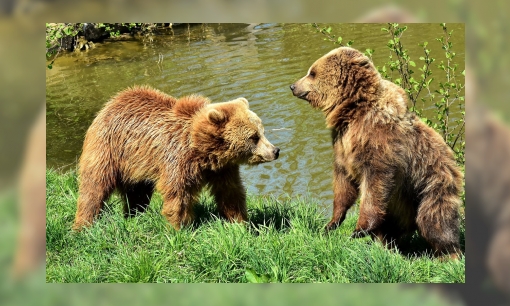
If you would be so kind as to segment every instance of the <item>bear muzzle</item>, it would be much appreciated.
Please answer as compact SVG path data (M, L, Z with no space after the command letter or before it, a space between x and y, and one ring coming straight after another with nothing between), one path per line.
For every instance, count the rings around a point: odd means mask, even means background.
M271 144L270 142L265 139L263 139L259 145L257 149L254 154L248 161L249 164L258 164L273 161L277 159L278 159L279 155L280 149Z
M278 159L280 150L278 147L275 147L271 144L269 144L269 145L266 149L261 152L260 157L262 160L262 162L267 162L272 161Z
M298 97L298 98L306 100L306 96L308 95L309 91L305 90L302 90L300 86L295 84L297 84L297 81L296 83L291 85L290 88L294 96Z

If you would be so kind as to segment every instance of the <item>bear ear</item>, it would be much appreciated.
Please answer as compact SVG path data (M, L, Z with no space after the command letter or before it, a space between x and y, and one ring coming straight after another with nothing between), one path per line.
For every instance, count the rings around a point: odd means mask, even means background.
M247 99L243 97L240 97L235 100L236 101L242 102L248 107L249 107L249 103Z
M224 113L221 111L213 108L209 110L207 114L207 119L208 117L209 122L216 124L220 124L224 122L226 118Z
M370 67L370 59L366 56L360 53L355 57L354 61L358 66L368 68Z
M369 59L367 58L363 58L359 60L358 65L362 67L370 66L369 65Z

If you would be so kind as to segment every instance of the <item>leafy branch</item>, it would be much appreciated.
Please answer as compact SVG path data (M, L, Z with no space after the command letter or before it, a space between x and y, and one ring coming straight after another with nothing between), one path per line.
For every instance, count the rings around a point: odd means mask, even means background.
M438 111L438 120L440 120L439 128L447 142L458 157L465 161L464 155L465 143L464 135L465 119L465 114L464 103L458 103L461 116L459 120L463 125L459 124L455 133L450 128L450 107L457 101L463 102L465 97L461 94L466 86L458 81L458 63L452 63L457 54L453 51L453 43L450 41L454 30L448 31L446 23L440 23L443 31L443 36L435 39L440 42L445 55L446 63L443 60L437 67L444 72L446 76L446 82L439 82L439 88L435 92L441 96L441 100L435 104ZM459 147L456 146L459 139L460 140ZM465 70L460 74L465 75Z
M343 39L342 37L336 37L335 35L331 34L332 28L330 27L322 27L322 28L316 23L312 23L312 25L317 31L318 32L326 36L323 40L328 40L332 42L341 46L345 46L349 47L355 42L351 40L349 40L345 45L342 43Z
M417 81L413 76L414 72L411 67L416 67L416 64L410 58L408 54L408 50L404 48L402 41L402 35L407 30L406 26L401 27L396 23L389 23L387 28L381 28L390 34L390 39L387 45L390 50L390 53L388 65L391 71L397 71L400 77L394 80L396 84L400 85L407 93L412 104L411 110L421 117L423 121L441 133L443 138L453 151L459 164L464 164L465 160L465 143L464 138L465 114L463 103L459 103L459 110L461 117L458 121L456 127L452 128L450 108L457 101L464 101L464 97L462 93L464 86L458 82L456 75L458 64L453 64L453 60L456 55L453 49L451 38L453 31L448 31L445 23L441 24L444 35L436 40L440 42L442 48L445 52L446 62L442 61L436 66L445 73L446 82L440 82L432 94L430 86L433 80L430 65L436 60L429 55L431 51L427 49L428 43L426 42L419 44L423 49L424 55L419 58L425 64L419 69L422 73ZM437 122L431 120L423 117L422 113L425 108L426 101L435 106L434 110L436 114ZM423 102L421 111L415 106L419 98ZM429 93L424 97L420 96L424 88ZM386 69L383 66L382 73L385 76ZM395 58L393 61L393 54Z

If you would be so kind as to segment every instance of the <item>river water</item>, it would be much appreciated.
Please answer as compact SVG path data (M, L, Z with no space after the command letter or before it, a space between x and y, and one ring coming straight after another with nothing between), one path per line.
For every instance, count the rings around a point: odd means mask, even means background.
M64 171L76 167L85 133L95 115L109 98L119 91L136 84L148 84L176 97L197 93L208 97L215 102L227 101L241 96L248 99L251 108L262 119L268 140L281 149L279 160L256 166L242 166L242 176L249 194L281 196L311 196L328 207L332 201L332 167L333 155L330 135L321 112L310 107L306 101L294 98L288 86L304 75L315 60L337 46L326 40L308 24L202 24L175 28L172 34L155 36L152 40L140 38L100 43L88 51L68 53L59 56L51 69L46 69L47 137L47 166ZM373 60L377 67L388 61L389 51L386 46L390 36L381 30L382 24L332 24L332 34L343 37L345 41L354 40L353 47L363 51L367 48L375 49ZM404 34L403 43L417 64L423 51L417 44L427 40L433 58L445 58L436 38L443 34L439 24L412 24ZM460 72L464 69L464 25L451 23L448 30L454 30L453 41ZM434 116L431 105L426 105L425 116ZM454 109L451 119L453 126L458 115L458 109Z

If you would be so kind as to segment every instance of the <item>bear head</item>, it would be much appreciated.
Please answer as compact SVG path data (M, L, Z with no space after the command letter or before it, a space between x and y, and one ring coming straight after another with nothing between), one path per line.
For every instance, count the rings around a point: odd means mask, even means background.
M331 51L314 62L305 76L290 86L294 96L308 101L312 106L326 111L348 99L364 99L363 94L374 94L378 89L380 83L381 77L369 58L357 50L349 47L341 47Z
M264 135L264 128L260 118L253 112L249 108L248 101L244 98L238 98L228 102L208 104L202 108L193 121L191 134L192 144L194 149L205 154L213 162L212 168L216 168L229 164L257 164L272 161L278 158L279 154L279 149L270 143Z

